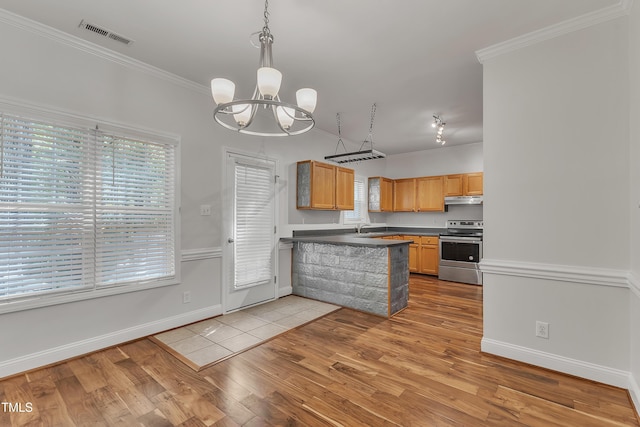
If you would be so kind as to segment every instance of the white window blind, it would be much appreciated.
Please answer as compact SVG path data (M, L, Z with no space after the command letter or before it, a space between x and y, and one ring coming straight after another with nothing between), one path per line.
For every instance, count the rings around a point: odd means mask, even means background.
M100 162L96 179L96 206L95 215L96 237L96 285L102 286L134 281L138 282L167 277L174 275L175 255L173 250L175 243L173 224L174 200L174 173L175 169L173 147L109 135L97 134L97 157Z
M235 198L235 236L234 255L235 261L234 288L244 288L269 283L273 280L274 198L274 173L271 168L255 165L236 163L235 168L236 191Z
M366 217L365 216L366 209L365 188L364 182L361 178L357 177L354 181L354 210L348 211L344 211L344 223L358 223L365 222Z
M175 144L162 144L106 135L91 129L57 124L0 113L0 302L53 293L95 290L99 288L175 277Z

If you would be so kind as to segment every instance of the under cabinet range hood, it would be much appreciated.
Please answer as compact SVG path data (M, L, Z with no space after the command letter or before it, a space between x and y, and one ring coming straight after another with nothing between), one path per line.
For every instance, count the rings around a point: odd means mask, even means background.
M446 205L476 205L483 204L483 196L447 196L444 200Z

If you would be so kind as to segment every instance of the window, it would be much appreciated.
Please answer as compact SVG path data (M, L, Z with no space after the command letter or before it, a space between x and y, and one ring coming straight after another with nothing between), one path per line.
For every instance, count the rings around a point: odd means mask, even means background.
M40 120L0 113L0 303L8 303L53 294L68 294L83 290L84 298L103 295L102 291L110 288L112 293L172 283L177 281L176 242L176 201L177 141L164 138L137 138L122 131L108 132L81 126L61 124L55 119Z
M367 223L367 202L365 192L365 178L356 176L354 180L354 210L348 211L343 211L343 223L348 224Z

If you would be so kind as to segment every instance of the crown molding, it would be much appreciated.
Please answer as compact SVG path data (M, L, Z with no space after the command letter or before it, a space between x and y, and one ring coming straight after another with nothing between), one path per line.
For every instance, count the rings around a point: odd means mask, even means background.
M109 61L128 68L171 83L196 92L209 95L209 88L205 86L129 57L123 54L108 49L104 47L80 38L21 16L0 8L0 22L7 24L22 30L30 32L56 42Z
M487 60L517 50L576 31L630 14L633 3L633 0L620 0L617 4L584 14L579 16L514 38L476 51L476 57L481 64Z

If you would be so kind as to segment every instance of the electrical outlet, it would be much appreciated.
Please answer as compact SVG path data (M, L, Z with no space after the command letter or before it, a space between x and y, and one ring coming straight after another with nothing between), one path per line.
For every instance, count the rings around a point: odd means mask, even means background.
M211 214L211 205L201 205L200 208L200 212L201 216L210 216Z
M190 303L191 301L191 296L190 291L186 291L184 292L183 293L183 304Z
M548 322L536 321L536 336L539 337L547 339L549 338L549 326Z

